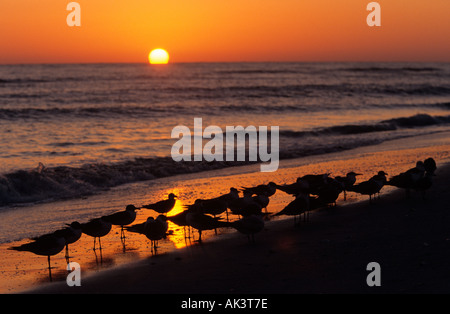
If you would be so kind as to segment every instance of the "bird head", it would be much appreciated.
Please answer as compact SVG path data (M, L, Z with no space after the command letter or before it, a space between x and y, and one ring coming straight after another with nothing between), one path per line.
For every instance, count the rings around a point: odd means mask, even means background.
M437 168L436 163L434 159L430 157L431 158L427 158L424 162L424 167L427 172L434 172Z
M75 221L69 224L66 224L66 225L75 229L81 229L81 224L77 221Z
M129 204L131 205L127 205L126 208L127 211L133 211L141 209L134 206L135 205Z

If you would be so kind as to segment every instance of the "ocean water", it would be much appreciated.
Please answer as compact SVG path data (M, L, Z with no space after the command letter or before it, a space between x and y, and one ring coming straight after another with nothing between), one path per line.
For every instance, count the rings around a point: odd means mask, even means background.
M387 140L449 130L450 126L450 64L446 63L200 63L157 66L142 64L5 65L0 65L0 207L90 195L121 184L185 173L237 165L232 162L200 162L176 163L170 158L171 147L177 140L171 138L171 130L180 124L192 129L195 117L203 118L203 126L216 125L224 129L228 126L280 126L280 158L285 159L333 152L382 142Z

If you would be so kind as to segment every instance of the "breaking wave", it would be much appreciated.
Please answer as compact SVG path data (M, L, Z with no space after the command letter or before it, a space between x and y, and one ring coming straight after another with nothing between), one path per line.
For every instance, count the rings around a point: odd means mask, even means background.
M316 129L309 131L294 131L290 130L280 131L280 136L293 137L316 136L329 134L344 135L361 134L375 132L391 131L403 128L412 128L450 124L450 116L433 116L426 114L418 114L410 117L403 117L380 121L380 122L372 124L364 124L354 125L350 124Z
M87 164L79 168L63 166L47 168L41 163L36 169L15 171L11 173L0 175L0 206L17 203L32 203L65 199L85 196L94 194L122 184L148 180L175 175L218 169L231 166L236 166L236 162L175 162L169 157L161 157L159 158L141 158L125 162L113 164ZM240 162L241 166L249 162Z
M248 164L248 161L240 162L208 162L204 161L196 162L174 162L171 157L160 157L156 158L139 158L124 162L109 164L87 164L80 167L73 167L63 166L47 168L40 164L38 168L30 170L19 170L6 174L0 175L0 206L18 203L30 203L80 197L97 193L122 184L182 174L192 173ZM413 128L418 129L423 127L450 124L450 116L431 116L424 114L385 120L375 124L334 126L326 128L298 132L290 130L280 130L280 141L287 141L292 145L283 145L284 149L280 153L280 159L292 158L338 151L378 143L396 136L386 137L366 137L362 136L349 138L341 137L345 135L359 135L372 132L379 132ZM297 144L300 137L311 139L302 141L302 145ZM332 136L341 136L338 140L329 141ZM289 138L295 138L289 142Z

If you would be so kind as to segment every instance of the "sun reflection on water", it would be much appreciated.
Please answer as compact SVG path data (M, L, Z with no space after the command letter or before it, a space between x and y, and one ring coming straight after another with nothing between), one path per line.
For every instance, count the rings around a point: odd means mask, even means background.
M179 226L176 224L168 220L169 228L168 230L169 236L166 238L173 243L177 249L185 247L188 245L185 232L187 232L187 227ZM173 216L178 214L184 211L183 205L184 205L182 201L178 200L177 200L174 207L167 215L168 217Z

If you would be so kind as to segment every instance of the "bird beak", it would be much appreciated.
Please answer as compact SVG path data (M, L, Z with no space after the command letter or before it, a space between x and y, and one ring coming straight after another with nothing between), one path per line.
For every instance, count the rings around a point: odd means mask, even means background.
M356 172L355 176L359 176L363 174L357 173Z

